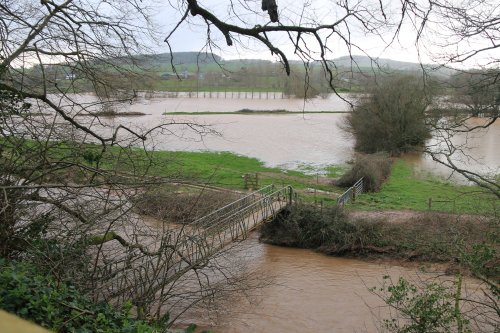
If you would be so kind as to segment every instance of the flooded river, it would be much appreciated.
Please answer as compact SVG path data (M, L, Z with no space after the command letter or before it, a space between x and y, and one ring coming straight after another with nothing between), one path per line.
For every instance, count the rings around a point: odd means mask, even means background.
M347 101L352 100L352 94L331 94L306 100L295 98L291 98L281 93L237 92L200 92L196 98L196 93L192 93L190 98L189 93L157 93L151 98L139 98L132 104L125 104L121 106L122 111L139 111L148 113L183 112L232 112L244 109L259 110L315 111L347 111L351 108Z
M278 247L259 243L255 232L251 238L243 242L245 257L252 271L261 273L261 278L272 282L261 288L247 291L247 297L235 297L221 305L216 314L199 309L194 313L186 313L183 319L185 323L195 322L202 327L220 333L243 332L376 332L379 318L387 316L387 309L378 297L369 292L368 288L381 285L383 275L390 275L395 282L399 276L417 278L415 270L397 266L372 263L351 259L330 257L307 250ZM121 124L136 128L150 128L164 122L169 125L157 131L146 147L161 150L196 150L227 151L260 159L268 165L295 168L305 164L319 167L330 164L344 164L353 157L353 141L339 128L346 114L282 114L252 115L230 114L196 115L163 115L164 112L222 111L229 112L245 108L262 110L285 109L292 111L328 111L347 110L346 104L338 99L320 99L305 105L302 100L275 99L266 100L209 98L163 98L124 106L123 111L145 112L146 116L101 118L101 130L112 132ZM470 147L467 151L474 160L465 158L459 163L483 170L499 171L500 157L498 146L500 142L500 125L498 121L487 130L473 136L460 135L457 142L468 143ZM447 171L422 155L411 155L406 157L417 169L445 175ZM194 132L188 123L197 123L208 127L197 127L204 133ZM421 277L435 276L421 273Z
M366 288L378 285L385 274L397 275L407 273L404 269L368 263L357 260L329 257L307 250L279 247L259 243L255 236L247 241L251 244L251 256L256 264L255 268L274 276L273 284L261 290L256 290L251 302L243 298L232 304L231 308L222 314L212 329L217 332L333 332L375 332L375 325L372 311L378 312L377 307L382 305L381 301Z
M138 130L145 130L163 124L168 124L157 131L146 144L149 149L166 150L199 151L228 151L262 160L267 165L293 169L304 165L308 165L320 168L326 165L343 164L352 159L353 151L353 140L341 128L346 113L321 114L309 112L348 110L350 105L344 100L352 100L353 96L346 94L341 96L331 95L326 98L316 98L311 100L271 98L267 99L249 98L224 98L221 92L217 99L215 93L212 98L207 97L191 98L184 96L172 98L163 96L145 99L139 99L132 104L124 103L115 108L119 112L141 112L147 115L132 117L101 117L97 126L93 121L95 126L111 135L121 123ZM454 142L462 146L465 154L455 153L454 160L459 166L482 172L498 173L500 168L500 154L497 146L500 141L500 122L496 121L489 129L476 132L472 134L460 133L455 137ZM405 157L419 170L448 177L450 173L448 169L439 165L426 156L416 154ZM304 111L298 114L236 114L231 112L243 109ZM196 113L210 111L227 112L227 114L164 115L173 111L192 112ZM95 97L91 95L80 95L77 100L91 104L95 102ZM477 118L471 120L471 125L479 125L483 120ZM194 123L201 125L194 129L189 125ZM88 111L96 111L94 106L90 106ZM431 146L437 142L435 138L430 141ZM126 136L127 132L121 129L121 134Z
M218 333L246 333L277 332L297 333L308 332L332 332L341 333L364 332L376 332L382 320L390 317L389 310L379 297L370 292L369 287L382 287L384 275L390 276L395 283L401 276L416 282L436 277L437 273L417 273L416 270L394 265L372 263L359 260L328 256L308 250L274 246L260 243L257 238L258 234L254 232L241 246L246 260L250 263L249 269L259 273L261 279L271 279L268 285L259 289L245 290L246 297L231 298L221 305L211 307L209 311L198 310L184 317L184 326L193 321L203 329L211 330ZM468 282L473 285L473 281Z

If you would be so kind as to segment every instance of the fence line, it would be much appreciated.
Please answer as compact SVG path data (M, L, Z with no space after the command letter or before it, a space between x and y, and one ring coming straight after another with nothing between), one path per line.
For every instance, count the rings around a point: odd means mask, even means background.
M231 91L153 91L139 91L139 97L150 98L193 98L228 99L262 99L266 100L273 99L289 99L293 96L283 92L271 91Z

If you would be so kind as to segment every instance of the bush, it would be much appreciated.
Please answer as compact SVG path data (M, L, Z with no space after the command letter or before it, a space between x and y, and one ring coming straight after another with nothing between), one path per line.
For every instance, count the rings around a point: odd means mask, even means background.
M392 162L387 154L379 153L380 154L364 155L357 155L356 159L351 169L342 176L335 184L342 187L351 187L362 177L364 181L364 191L375 192L379 191L383 182L387 179L390 174Z
M392 318L383 320L383 326L388 332L401 333L424 333L433 332L437 333L446 332L472 332L469 326L469 322L461 311L459 304L461 295L460 291L461 285L461 277L456 281L449 283L442 282L437 279L433 281L417 284L411 282L402 277L395 283L386 275L381 289L371 288L371 291L381 297L387 305L396 310L396 314Z
M36 267L22 263L8 262L0 258L0 307L6 311L36 323L44 327L57 332L144 332L159 332L160 330L144 321L131 319L130 312L132 305L127 302L121 312L104 303L96 304L86 297L79 293L75 287L55 281L52 277L42 275L38 272ZM158 324L165 324L169 316L165 316Z
M470 216L458 216L436 213L420 213L403 222L364 217L353 218L348 216L340 206L334 206L321 210L313 205L297 204L276 217L271 223L264 224L261 230L261 241L278 245L314 249L326 254L339 255L381 255L409 260L437 262L449 262L451 271L465 269L472 267L482 275L488 277L499 276L498 236L499 226L498 221Z
M394 155L411 150L417 146L423 145L430 136L430 129L426 122L425 110L431 104L431 100L421 81L417 77L409 76L397 76L384 78L376 85L368 89L368 94L361 97L354 109L346 118L344 129L355 137L355 150L369 154L384 151Z
M277 245L288 246L313 249L330 254L344 254L348 252L363 252L364 248L363 244L372 244L377 242L381 235L380 230L380 225L377 223L353 223L348 220L348 216L340 206L334 206L321 210L314 206L310 205L297 204L279 215L270 223L264 225L261 230L261 240Z
M319 90L312 86L310 84L309 80L304 76L299 75L295 75L291 77L286 81L285 80L284 93L287 95L292 95L298 98L313 98L319 95Z

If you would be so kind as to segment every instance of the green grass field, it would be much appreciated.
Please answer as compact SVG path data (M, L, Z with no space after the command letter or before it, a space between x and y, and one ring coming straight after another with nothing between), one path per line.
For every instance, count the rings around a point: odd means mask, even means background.
M331 165L321 170L306 164L295 170L268 167L257 159L226 152L180 152L159 151L148 153L151 163L143 163L149 167L149 173L158 176L185 179L197 183L243 190L244 184L243 175L247 173L259 173L259 187L270 184L293 186L305 201L323 201L327 204L335 202L335 197L346 190L332 185L332 179L341 176L349 167L344 165ZM405 162L399 159L394 162L390 177L383 185L379 193L364 193L353 203L348 204L349 209L364 210L399 210L406 209L422 211L429 209L429 199L431 199L431 210L436 211L474 214L491 213L499 210L499 200L491 194L486 193L476 186L457 185L434 176L418 174ZM138 161L147 160L144 151L134 149L128 159ZM129 171L131 166L123 163L119 166L113 166L104 159L102 163L105 168L120 168L124 171ZM135 168L141 164L134 163Z
M333 179L341 176L349 167L345 165L332 165L321 169L307 164L300 166L295 170L287 170L276 167L268 167L260 160L227 152L200 152L146 151L136 148L126 148L110 147L102 154L100 147L92 145L83 145L76 147L63 142L52 142L48 148L44 145L39 147L36 143L28 140L21 140L11 146L3 142L5 158L9 153L22 154L28 164L39 159L39 153L52 161L78 163L110 171L117 176L145 175L162 177L176 181L182 181L236 189L245 189L244 175L258 173L258 188L272 183L278 186L291 185L297 190L304 201L321 202L328 204L334 203L337 196L346 190L332 185ZM436 211L476 214L498 212L500 208L500 200L491 194L486 193L477 186L458 185L433 176L418 174L404 160L397 160L393 163L391 175L378 193L364 193L357 198L356 202L347 204L350 209L363 210L398 210L407 209L423 211L430 209ZM93 175L87 175L79 169L65 171L56 171L63 177L68 177L77 183Z
M259 186L264 186L272 183L276 185L290 185L297 189L305 201L323 201L327 204L335 202L334 198L345 190L331 184L331 179L338 177L346 171L348 167L340 165L332 165L320 170L308 165L301 166L296 170L285 170L278 168L266 167L264 163L254 158L242 156L227 152L172 152L160 151L152 154L154 162L150 170L154 175L168 176L181 175L196 182L236 189L244 189L243 174L248 173L259 173ZM498 199L475 186L458 185L432 176L418 174L413 171L412 167L402 160L395 160L391 175L379 193L365 193L360 196L355 203L349 203L350 209L367 210L395 210L408 209L422 211L429 209L429 199L432 199L431 210L436 211L477 214L494 212L500 209ZM325 190L330 193L320 193ZM316 194L313 189L319 190Z
M318 183L315 175L312 175L311 170L295 171L297 170L285 170L278 168L267 167L263 162L257 159L238 155L228 152L176 152L160 151L153 154L154 166L150 169L153 174L164 176L182 175L187 178L198 182L212 185L238 189L242 189L244 185L243 175L247 173L259 173L259 186L263 186L271 184L280 185L290 185L297 189L314 188L324 191L330 191L334 190L338 192L343 190L322 183Z
M500 210L499 200L491 194L486 193L476 186L471 186L459 185L428 175L418 175L410 166L401 160L396 160L392 169L391 175L378 193L366 193L360 196L355 204L350 205L352 209L373 210L392 209L397 210L406 209L419 210L421 211L429 209L429 199L432 199L431 210L436 211L477 214L484 213L491 213Z

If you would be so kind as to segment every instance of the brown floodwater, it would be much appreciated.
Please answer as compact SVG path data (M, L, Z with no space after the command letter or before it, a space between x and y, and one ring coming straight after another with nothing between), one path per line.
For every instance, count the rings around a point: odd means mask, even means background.
M245 296L230 297L217 306L212 305L209 309L198 309L187 313L179 322L179 327L195 322L201 328L219 333L284 332L337 332L341 333L362 332L377 332L382 320L390 318L391 313L379 297L370 292L369 288L382 286L384 276L390 276L395 283L401 276L417 283L437 276L438 272L430 273L417 272L416 268L407 268L391 264L378 264L355 259L342 258L323 255L310 250L281 247L259 243L256 232L242 244L244 249L238 256L244 256L249 263L248 269L258 273L260 278L269 282L263 287L245 291ZM445 277L440 279L453 279L453 277ZM475 282L468 280L472 286Z
M197 94L180 93L158 92L146 98L144 95L135 99L132 103L122 103L116 106L116 110L122 112L144 112L150 114L161 114L167 112L232 112L244 109L257 110L268 110L307 111L350 111L350 101L354 100L354 95L345 93L337 95L331 94L306 100L284 96L280 93L258 93L244 92L226 93L222 92L202 93ZM88 111L99 111L100 105L96 104L97 98L92 94L80 94L76 95L68 94L69 98L62 99L53 94L50 99L63 106L70 106L75 101L82 104L86 104Z
M147 129L163 124L168 124L157 130L145 144L149 149L192 151L228 151L262 160L267 165L292 169L307 165L317 168L333 164L343 164L352 159L353 151L353 140L340 129L346 114L313 114L308 111L321 111L348 110L349 105L337 96L331 95L326 98L318 98L306 101L299 99L277 99L225 98L219 92L219 96L192 98L185 96L174 98L162 96L147 99L141 98L131 104L118 105L117 112L143 112L145 116L101 118L99 122L93 120L94 127L99 127L102 132L112 133L119 125L124 124L138 131ZM452 141L462 149L463 153L459 151L452 157L459 167L463 167L483 173L499 173L500 169L500 120L485 130L476 131L472 134L458 133ZM247 115L236 114L164 115L165 112L177 111L190 112L201 112L208 111L229 112L247 108L258 110L284 109L291 111L305 111L300 114L281 114ZM450 177L450 171L422 154L411 154L405 157L418 171L429 172L446 177ZM89 103L89 111L97 106L90 106L96 99L91 95L77 95L78 102ZM485 120L478 118L470 119L469 125L480 125ZM122 129L119 133L125 142L130 134ZM436 134L429 144L434 145L438 142ZM187 123L195 123L200 125L194 129ZM352 100L352 95L344 94L343 98Z
M500 174L500 121L497 121L485 129L479 129L469 133L457 133L451 140L457 149L453 155L452 160L458 167L484 174ZM456 180L461 180L453 175L448 168L434 161L429 156L413 153L404 157L406 161L413 165L416 171L427 172L445 177L446 178L450 177ZM438 137L447 133L438 133L426 144L436 150L448 151L445 145L439 142ZM471 118L466 122L469 127L483 126L489 120L484 118Z
M253 243L252 253L256 268L274 277L274 283L261 290L256 290L257 296L250 302L243 298L235 302L230 309L221 316L212 329L216 332L336 332L374 331L376 326L372 312L379 313L377 307L382 305L381 301L369 292L367 288L379 285L384 274L396 275L403 274L400 268L367 263L363 261L325 256L308 250L279 247L259 243L254 237L248 241Z
M145 128L163 122L172 124L167 127L172 131L157 135L149 141L149 146L159 150L204 151L228 151L262 160L266 165L294 169L304 165L309 165L318 168L334 164L344 164L353 158L353 140L341 128L346 114L305 114L271 115L239 115L229 114L177 116L145 116L132 119L120 118L103 120L114 129L122 122ZM461 148L453 156L453 161L460 167L479 172L498 174L500 170L500 120L486 129L467 134L459 132L451 141ZM448 178L451 173L449 169L435 162L428 156L421 154L409 154L403 158L414 166L417 171L428 172ZM183 124L190 122L208 126L202 130L212 130L220 134L208 133L200 135ZM471 120L470 124L479 124L485 120L477 118ZM437 139L433 137L428 144L433 145L437 144Z
M263 282L260 288L246 290L246 295L233 295L227 298L221 297L219 306L206 309L200 307L187 312L180 318L180 323L197 323L200 327L220 333L244 332L376 332L382 318L388 318L388 310L380 299L369 291L370 287L380 286L385 275L391 276L394 281L401 276L416 280L436 277L436 273L416 273L415 269L392 264L380 264L353 259L330 257L308 250L278 247L259 243L256 233L237 247L244 248L233 256L248 262L247 269L255 273ZM353 157L353 141L339 129L346 114L294 114L242 115L228 114L163 116L164 111L220 111L229 112L245 108L264 110L280 109L313 111L342 110L338 100L321 99L304 107L303 100L275 99L270 100L205 98L171 98L163 97L138 102L118 110L145 112L146 116L101 118L100 130L111 132L122 123L135 129L148 128L164 123L171 124L156 132L145 146L161 150L196 150L228 151L260 159L268 165L295 168L305 164L319 167L330 164L344 164ZM464 149L468 156L459 157L456 163L481 171L499 172L500 164L499 144L500 140L500 123L496 122L489 129L473 135L457 135L455 143L468 144ZM423 155L407 155L406 159L418 170L446 176L450 173ZM187 122L206 125L203 135L194 132ZM481 119L472 119L471 123L479 123ZM207 129L222 134L208 133Z

